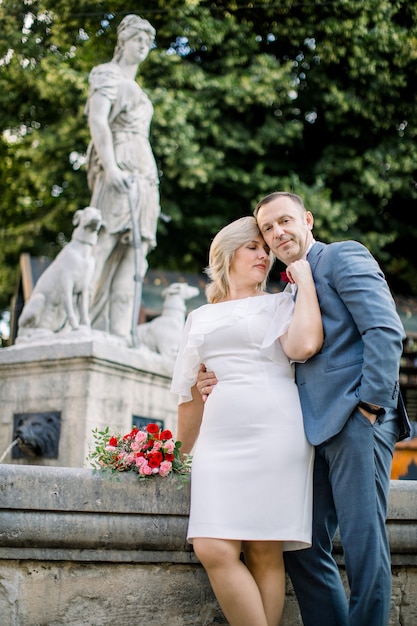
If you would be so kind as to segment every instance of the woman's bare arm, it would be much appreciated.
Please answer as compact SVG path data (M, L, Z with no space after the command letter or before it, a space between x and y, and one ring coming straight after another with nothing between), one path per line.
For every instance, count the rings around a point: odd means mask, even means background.
M191 390L193 400L183 403L178 406L178 422L176 439L181 442L181 454L190 454L199 434L203 414L204 404L202 397L195 384Z
M287 267L287 273L293 283L297 283L297 293L293 318L287 332L280 339L281 344L287 356L296 361L303 361L315 355L321 348L324 336L320 309L315 286L309 263L304 260L298 260Z

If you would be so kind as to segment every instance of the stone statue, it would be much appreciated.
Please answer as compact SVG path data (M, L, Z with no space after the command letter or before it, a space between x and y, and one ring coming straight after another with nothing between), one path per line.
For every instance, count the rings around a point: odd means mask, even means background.
M135 302L135 280L142 279L147 269L147 255L156 245L157 222L160 211L158 171L149 140L149 130L154 108L150 101L135 79L139 65L147 56L154 41L155 30L149 22L135 15L126 15L117 28L118 38L112 61L94 67L89 76L90 89L86 110L91 136L87 157L88 184L92 194L91 203L101 210L104 222L95 251L96 263L90 307L93 328L119 336L128 338L138 320L132 320Z
M162 293L164 300L161 315L156 317L149 322L141 324L137 326L137 338L141 351L148 349L171 360L176 358L181 338L186 316L186 301L199 295L199 289L186 283L171 283Z
M26 303L19 318L17 340L36 336L58 332L63 329L67 323L74 330L78 330L80 326L90 328L89 303L90 285L94 271L95 261L93 255L93 247L97 241L98 233L102 224L101 212L96 208L90 206L75 212L73 219L74 229L71 240L59 253L52 263L47 267L38 280L30 297Z

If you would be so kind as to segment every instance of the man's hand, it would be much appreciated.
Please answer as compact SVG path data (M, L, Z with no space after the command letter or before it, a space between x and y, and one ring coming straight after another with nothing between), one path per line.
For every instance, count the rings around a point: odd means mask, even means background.
M377 419L377 415L369 412L363 409L362 407L358 406L358 411L372 424L370 425L374 425Z
M198 373L196 385L198 390L200 393L204 403L207 399L208 395L212 392L213 388L218 382L214 372L207 371L205 366L206 365L202 364Z

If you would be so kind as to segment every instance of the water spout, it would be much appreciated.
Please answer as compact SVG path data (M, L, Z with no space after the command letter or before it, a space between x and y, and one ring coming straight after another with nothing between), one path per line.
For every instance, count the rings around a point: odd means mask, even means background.
M18 436L6 449L0 458L0 463L2 463L4 459L11 449L20 442L20 438Z
M18 440L18 446L12 450L12 458L23 458L28 457L32 459L49 458L58 458L58 452L60 429L60 412L51 411L49 412L20 413L14 415L14 427L13 438Z

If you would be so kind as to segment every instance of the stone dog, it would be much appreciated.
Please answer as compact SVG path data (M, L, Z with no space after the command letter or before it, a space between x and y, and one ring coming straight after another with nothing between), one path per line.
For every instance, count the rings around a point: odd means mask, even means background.
M19 319L19 331L18 336L26 333L30 334L33 329L44 329L54 332L60 331L68 321L73 330L77 330L80 325L90 327L90 321L88 309L89 303L89 290L95 266L95 261L93 255L93 246L97 243L98 232L102 225L102 219L101 212L94 207L89 206L76 212L73 217L74 228L71 240L60 252L39 278L30 297L24 307Z
M199 289L186 283L173 283L161 292L164 299L161 315L146 323L137 326L137 337L139 346L144 345L152 351L171 358L175 358L177 354L185 321L186 311L186 306L185 302L199 294Z

